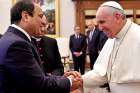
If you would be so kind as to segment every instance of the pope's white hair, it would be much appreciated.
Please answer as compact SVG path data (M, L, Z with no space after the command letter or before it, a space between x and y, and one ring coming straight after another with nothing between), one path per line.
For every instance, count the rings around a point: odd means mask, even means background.
M123 18L125 19L126 17L124 10L121 5L117 2L113 1L108 1L100 5L100 7L106 7L108 11L108 12L112 14L116 12L120 13Z

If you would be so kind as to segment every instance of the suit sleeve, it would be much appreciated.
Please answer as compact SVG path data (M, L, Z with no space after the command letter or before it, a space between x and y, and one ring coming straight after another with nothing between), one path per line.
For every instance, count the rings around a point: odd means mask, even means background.
M17 88L26 93L29 93L26 91L31 91L31 93L59 93L69 93L70 89L70 83L69 79L65 77L53 76L45 76L40 66L36 60L33 54L32 49L30 44L26 42L17 42L13 44L9 47L9 48L7 52L6 61L5 59L6 63L5 65L7 69L12 77L17 86Z
M54 52L55 58L56 66L52 73L52 74L61 76L62 75L64 74L64 67L62 63L61 58L58 47L57 42L54 38L54 50L55 48Z
M69 47L72 54L73 54L74 50L73 49L72 36L70 36Z

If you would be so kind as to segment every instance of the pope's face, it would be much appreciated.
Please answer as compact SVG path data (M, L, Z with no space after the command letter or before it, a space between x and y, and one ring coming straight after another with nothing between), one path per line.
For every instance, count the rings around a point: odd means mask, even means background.
M107 11L104 7L100 7L97 12L96 16L96 20L100 30L104 32L109 38L114 38L116 34L117 30L117 26L115 16Z

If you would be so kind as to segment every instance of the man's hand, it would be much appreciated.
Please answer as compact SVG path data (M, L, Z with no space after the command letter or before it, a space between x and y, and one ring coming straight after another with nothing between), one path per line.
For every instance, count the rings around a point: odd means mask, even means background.
M71 79L72 81L72 85L70 90L72 91L79 88L83 86L83 81L81 77L81 74L79 72L75 71L68 71L70 72L65 72L64 76L65 76Z
M73 54L77 57L81 56L82 52L73 52Z
M73 78L72 81L72 85L70 90L72 91L82 87L83 86L83 82L82 78Z

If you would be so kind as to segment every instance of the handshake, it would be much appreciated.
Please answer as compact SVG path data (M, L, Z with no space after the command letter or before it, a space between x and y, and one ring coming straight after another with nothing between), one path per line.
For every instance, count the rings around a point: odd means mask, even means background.
M83 88L83 80L80 73L76 71L67 71L69 72L65 72L64 76L70 79L72 84L71 87L70 91L73 91L79 88Z

